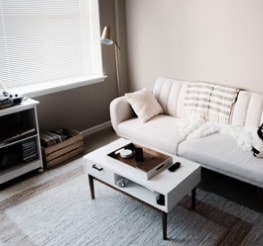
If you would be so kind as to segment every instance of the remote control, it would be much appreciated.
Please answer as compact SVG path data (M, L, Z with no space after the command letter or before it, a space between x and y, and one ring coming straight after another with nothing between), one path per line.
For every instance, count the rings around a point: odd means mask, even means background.
M179 162L177 162L175 163L168 168L169 171L173 172L178 168L179 168L181 163Z

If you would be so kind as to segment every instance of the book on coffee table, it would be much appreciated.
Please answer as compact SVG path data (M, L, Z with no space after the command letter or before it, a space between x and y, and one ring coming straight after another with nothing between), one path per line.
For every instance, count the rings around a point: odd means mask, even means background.
M125 164L134 170L135 168L138 172L138 176L139 174L142 178L149 179L166 168L171 165L173 161L172 157L156 151L149 148L143 147L142 146L131 143L126 145L121 148L119 148L108 154L108 156L117 160ZM132 155L126 158L121 157L121 151L123 150L130 150L132 151ZM136 159L136 152L138 149L143 151L142 152L143 159L139 161L137 160Z

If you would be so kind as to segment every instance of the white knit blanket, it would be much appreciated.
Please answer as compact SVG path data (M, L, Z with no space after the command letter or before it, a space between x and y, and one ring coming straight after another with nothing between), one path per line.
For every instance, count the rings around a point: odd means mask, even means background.
M233 126L228 124L211 122L207 121L199 120L190 120L185 118L178 121L178 127L184 139L189 139L200 138L219 133L229 136L236 140L238 147L244 150L250 151L253 145L256 138L256 128L249 128L245 127Z
M232 107L237 97L239 89L230 87L207 83L201 82L196 82L194 83L190 83L187 87L186 94L184 100L184 105L186 109L188 117L195 119L201 119L214 122L228 123L231 115Z

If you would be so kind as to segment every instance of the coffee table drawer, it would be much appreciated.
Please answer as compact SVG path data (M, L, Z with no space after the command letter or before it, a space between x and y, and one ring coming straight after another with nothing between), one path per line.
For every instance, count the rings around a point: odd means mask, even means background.
M101 165L94 162L92 162L88 160L86 160L85 163L85 171L89 174L96 178L101 179L99 180L110 182L108 183L114 184L114 174L111 170L106 168Z

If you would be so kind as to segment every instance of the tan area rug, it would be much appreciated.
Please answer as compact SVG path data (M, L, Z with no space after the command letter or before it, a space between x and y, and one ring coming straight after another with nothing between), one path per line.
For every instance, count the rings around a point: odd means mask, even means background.
M168 213L168 241L162 241L162 231L161 214L147 206L95 181L95 200L91 200L89 190L87 177L84 173L80 160L73 168L65 169L61 168L62 172L55 171L56 175L49 177L45 175L32 178L21 184L17 184L2 191L3 196L0 201L0 245L21 245L25 246L30 245L132 245L251 245L263 245L263 215L247 208L226 200L219 196L197 189L197 199L196 210L192 211L188 209L190 201L190 197L185 197L172 212Z

